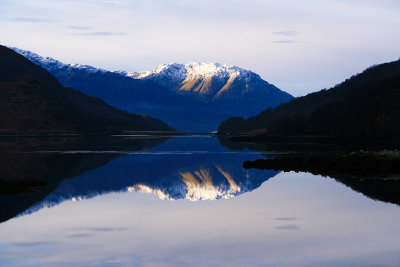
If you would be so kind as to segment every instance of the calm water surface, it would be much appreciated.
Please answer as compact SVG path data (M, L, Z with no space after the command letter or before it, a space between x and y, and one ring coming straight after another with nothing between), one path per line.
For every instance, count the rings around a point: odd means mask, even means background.
M42 150L38 153L17 153L13 155L26 161L19 161L21 172L29 162L27 169L46 163L36 175L47 175L51 178L58 177L51 184L32 192L0 196L0 206L2 210L0 228L0 266L249 266L398 266L400 262L400 209L396 201L384 202L358 184L345 184L338 179L316 176L306 173L291 173L242 169L242 161L264 157L258 153L247 150L233 151L221 146L216 137L204 136L182 136L155 142L151 145L129 149L83 150ZM3 161L13 157L8 155Z

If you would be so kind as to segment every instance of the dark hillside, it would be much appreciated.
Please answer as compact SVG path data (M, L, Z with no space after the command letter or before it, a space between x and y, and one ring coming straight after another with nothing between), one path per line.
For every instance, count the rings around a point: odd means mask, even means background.
M391 137L400 134L400 60L390 63L374 66L336 86L328 90L324 90L294 99L287 104L283 104L274 109L268 109L256 116L248 119L232 118L221 123L218 131L232 134L256 132L266 135L342 136Z
M146 115L131 114L114 108L98 98L90 97L71 88L65 88L48 72L6 47L0 45L0 134L26 134L49 133L110 133L126 131L167 131L172 130L169 126L159 120L150 117Z

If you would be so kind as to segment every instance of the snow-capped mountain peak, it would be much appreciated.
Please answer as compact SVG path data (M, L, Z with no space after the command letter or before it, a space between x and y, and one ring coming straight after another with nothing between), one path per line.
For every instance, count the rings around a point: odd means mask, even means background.
M208 78L212 77L227 78L232 78L240 76L247 78L253 72L232 65L210 62L190 62L186 64L171 63L158 65L154 70L148 71L138 72L134 77L137 79L153 79L162 76L166 78L177 80L184 80L190 78Z
M256 83L260 84L264 83L264 89L271 86L266 82L262 80L260 76L248 70L232 65L210 62L203 63L201 62L190 62L186 64L171 63L158 65L154 70L141 72L136 73L133 77L135 79L150 80L164 87L181 94L185 94L203 101L208 102L217 101L215 100L227 97L231 99L242 95L249 91L253 91Z
M147 71L139 72L134 75L134 78L139 79L147 79L153 77L162 76L166 76L170 78L177 79L183 79L186 75L186 70L183 64L174 63L170 63L168 64L164 64L158 65L155 69L151 71Z
M186 63L185 67L188 71L188 76L195 76L208 77L212 76L227 77L234 77L241 76L246 77L251 72L238 67L237 66L217 63L205 63L195 62L191 62L187 64Z

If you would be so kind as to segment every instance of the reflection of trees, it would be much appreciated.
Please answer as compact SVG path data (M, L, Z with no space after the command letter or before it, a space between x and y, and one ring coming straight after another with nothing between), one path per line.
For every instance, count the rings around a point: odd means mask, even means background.
M282 156L274 159L264 160L247 161L243 163L245 168L254 168L268 170L276 170L302 172L308 172L317 175L327 176L332 178L339 182L344 184L356 191L361 193L368 197L373 199L400 205L400 167L398 160L379 156L360 154L344 156L322 156L318 157L314 156L304 156L298 157Z
M400 175L399 177L390 179L358 179L343 177L334 177L335 180L344 184L349 187L354 191L359 192L368 197L372 199L384 202L400 205Z

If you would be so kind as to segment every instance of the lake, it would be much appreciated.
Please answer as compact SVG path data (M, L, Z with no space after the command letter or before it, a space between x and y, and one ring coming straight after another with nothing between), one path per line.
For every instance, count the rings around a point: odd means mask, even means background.
M205 135L186 135L184 136L159 138L148 136L116 137L104 141L64 139L46 140L21 140L3 141L0 156L2 170L0 196L0 266L303 266L398 266L400 262L400 202L396 197L400 191L398 179L373 181L367 180L352 180L345 177L323 177L306 173L284 172L269 170L245 169L241 166L244 161L267 157L272 151L233 150L221 145L216 137Z

